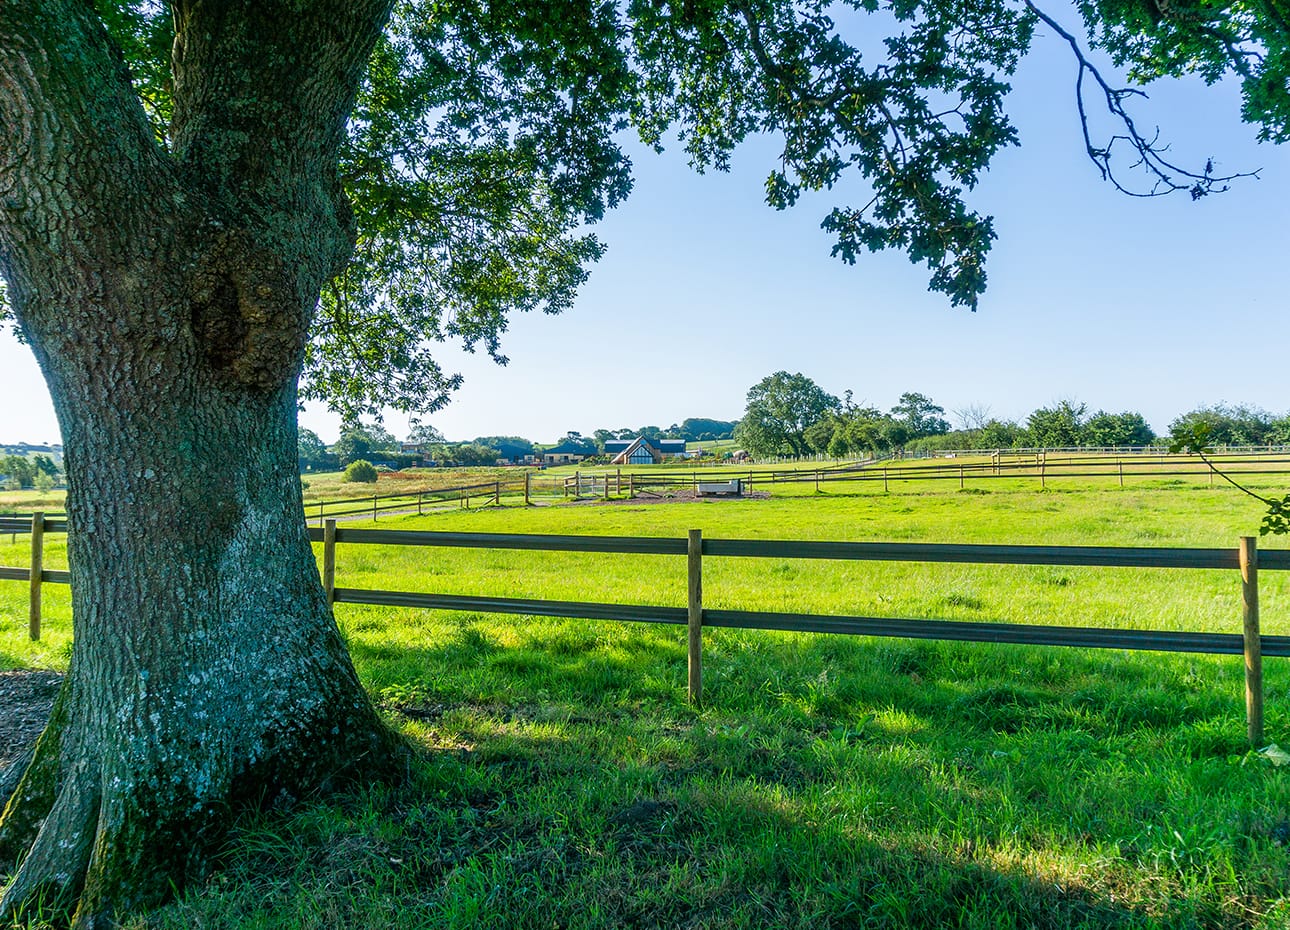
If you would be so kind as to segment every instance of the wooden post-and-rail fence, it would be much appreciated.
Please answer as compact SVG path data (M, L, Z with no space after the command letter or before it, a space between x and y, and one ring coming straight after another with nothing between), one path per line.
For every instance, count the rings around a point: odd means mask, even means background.
M0 533L14 534L30 534L30 568L0 567L0 580L26 581L28 585L28 627L30 640L40 640L42 619L42 585L47 583L70 584L70 572L44 569L44 542L46 532L67 532L66 518L49 518L42 512L35 512L29 518L0 517Z
M1242 537L1235 549L888 543L707 539L696 528L685 538L545 535L342 529L330 518L321 529L309 529L310 539L322 543L322 580L329 602L541 616L679 624L687 626L687 682L690 701L702 700L702 644L704 627L771 630L950 641L1240 655L1244 657L1247 736L1253 745L1263 740L1262 657L1290 657L1290 636L1260 635L1258 570L1290 570L1290 550L1258 550L1255 537ZM703 608L702 577L704 557L721 557L902 562L1214 569L1240 572L1242 630L1240 634L1055 626L1032 624L824 615ZM343 588L336 585L336 548L339 543L686 556L687 564L687 606L680 607L475 596ZM42 583L70 584L70 573L44 569L43 549L46 532L67 532L67 521L35 513L29 519L0 517L0 533L31 533L31 568L0 567L0 579L29 583L29 634L33 640L40 638Z
M322 533L311 531L311 537L323 543L323 576L329 602L541 616L679 624L687 627L687 679L689 700L698 704L702 697L702 631L704 627L771 630L953 641L1236 655L1244 656L1248 740L1255 745L1263 739L1262 657L1290 657L1290 636L1260 636L1257 570L1290 570L1290 550L1268 550L1260 554L1254 537L1242 537L1235 549L881 543L708 539L692 529L686 539L339 529L331 522ZM1008 623L820 615L740 610L710 610L703 607L702 570L704 557L722 557L1034 565L1209 569L1240 571L1242 630L1241 634L1054 626ZM687 556L687 607L676 607L475 596L343 588L335 585L336 547L338 543Z

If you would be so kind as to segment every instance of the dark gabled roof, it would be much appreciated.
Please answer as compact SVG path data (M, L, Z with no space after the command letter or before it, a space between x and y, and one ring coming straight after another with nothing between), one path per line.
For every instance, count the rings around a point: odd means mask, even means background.
M543 450L538 454L544 455L559 454L574 454L586 456L590 456L595 454L595 447L571 442L566 442L551 448Z
M686 441L682 439L661 439L636 437L628 440L606 440L605 445L605 452L609 454L616 454L629 450L639 439L661 452L677 453L685 451Z

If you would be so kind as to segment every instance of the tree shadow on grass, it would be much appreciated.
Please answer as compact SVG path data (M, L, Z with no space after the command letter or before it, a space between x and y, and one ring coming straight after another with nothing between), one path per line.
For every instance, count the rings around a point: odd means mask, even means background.
M965 839L936 836L912 828L895 813L900 797L890 798L890 814L877 816L837 805L827 817L763 774L725 770L722 754L703 751L685 776L629 755L630 731L611 746L576 732L529 727L522 714L505 719L480 708L454 708L434 723L478 739L468 747L430 752L411 784L398 789L374 787L321 804L243 824L223 879L153 918L150 927L308 926L413 928L467 926L519 928L865 928L869 930L929 930L949 927L1081 930L1255 927L1251 913L1217 897L1189 896L1159 878L1155 888L1131 888L1096 872L1053 874ZM696 720L684 737L705 740L713 729ZM881 776L899 786L901 763L891 759Z
M716 631L706 636L705 707L686 706L684 630L644 628L630 635L598 635L554 621L516 620L503 646L490 619L475 619L436 647L398 650L424 690L391 688L387 709L410 720L408 731L471 771L485 772L519 808L542 809L529 784L571 797L589 792L627 808L640 799L689 811L700 797L744 797L753 808L779 812L784 824L724 838L704 833L703 856L744 861L782 829L809 838L789 845L805 858L835 830L880 858L852 861L836 849L824 858L839 875L811 878L828 889L823 926L1184 927L1257 926L1254 914L1273 906L1290 865L1290 783L1246 747L1238 659ZM739 894L779 915L768 925L809 925L795 914L800 895L754 875L736 880L729 864L718 869L739 891L702 891L719 899L717 926L741 926L752 919ZM658 893L643 885L620 893L627 926L664 925L648 914ZM683 888L664 896L682 926L706 906ZM390 662L384 646L354 643L361 668ZM1286 669L1269 666L1269 694L1286 690ZM1286 726L1284 709L1269 707L1269 732ZM680 865L665 863L655 881L675 882ZM960 899L981 901L951 920Z

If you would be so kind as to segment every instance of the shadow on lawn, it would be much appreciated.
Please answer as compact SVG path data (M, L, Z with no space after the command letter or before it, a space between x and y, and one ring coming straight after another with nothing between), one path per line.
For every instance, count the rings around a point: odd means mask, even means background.
M434 877L436 907L482 910L497 926L766 927L1252 927L1281 894L1290 837L1290 785L1245 746L1238 659L719 632L707 636L704 708L686 706L684 630L646 627L631 635L595 632L602 627L517 619L500 646L493 617L469 619L439 646L410 649L359 640L350 644L365 678L430 751L437 797L498 807L489 836L449 840L464 847ZM1289 680L1281 667L1269 668L1269 694L1282 693ZM528 894L550 905L533 911L513 896ZM1270 708L1270 731L1285 724L1284 710ZM468 894L458 880L466 867L476 883Z
M396 790L374 787L330 805L248 826L237 843L241 852L219 889L170 908L153 927L315 926L413 928L468 926L531 928L865 928L869 930L928 930L951 927L1051 930L1130 928L1226 928L1255 926L1244 911L1166 892L1144 903L1126 903L1120 889L1094 888L1078 879L1045 880L1026 874L1025 868L975 860L971 843L955 845L914 838L877 821L803 818L788 799L758 779L727 773L649 783L622 769L625 760L597 758L571 740L548 732L538 736L510 735L507 751L433 752L415 785ZM499 722L473 711L468 714L480 727Z

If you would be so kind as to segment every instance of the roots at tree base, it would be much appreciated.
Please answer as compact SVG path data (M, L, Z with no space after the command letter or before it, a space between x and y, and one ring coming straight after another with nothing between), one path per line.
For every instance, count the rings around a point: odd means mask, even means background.
M380 721L349 669L347 658L342 668L333 668L332 687L316 691L308 707L298 704L293 711L304 717L286 717L287 708L233 706L210 734L189 734L186 759L173 740L138 739L138 731L126 725L115 731L122 738L105 740L88 725L98 715L79 712L75 673L68 676L45 731L17 778L5 778L12 790L0 819L0 875L12 872L0 902L0 921L29 913L65 912L76 929L92 930L113 925L114 915L150 910L166 902L176 890L205 874L211 852L221 844L237 811L340 786L350 781L399 778L405 773L410 749ZM250 743L259 747L253 757L226 758L213 765L203 735L225 741L230 721L259 731Z

